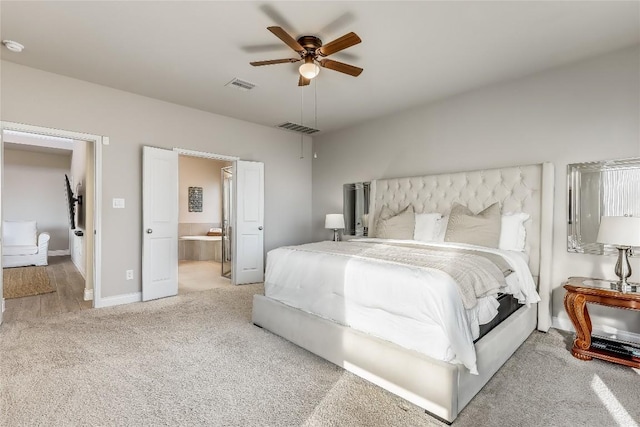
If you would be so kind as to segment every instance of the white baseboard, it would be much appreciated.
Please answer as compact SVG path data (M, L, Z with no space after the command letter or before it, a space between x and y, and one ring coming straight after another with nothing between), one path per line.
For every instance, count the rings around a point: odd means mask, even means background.
M101 308L131 303L138 302L142 301L142 296L141 292L132 293L103 298L100 298L99 303L95 308Z
M606 330L598 327L594 327L591 334L629 342L635 342L640 343L640 334L628 331L619 330L612 327L607 327ZM562 330L571 332L575 332L575 329L569 318L552 317L552 327Z
M84 299L85 301L89 301L93 300L93 289L85 289L84 292Z
M86 279L84 271L84 267L78 264L77 260L72 256L71 259L72 262L78 271L81 275L84 280L86 281Z
M70 255L70 250L68 249L66 250L49 250L47 254L48 254L48 256L56 257L57 256L66 256Z

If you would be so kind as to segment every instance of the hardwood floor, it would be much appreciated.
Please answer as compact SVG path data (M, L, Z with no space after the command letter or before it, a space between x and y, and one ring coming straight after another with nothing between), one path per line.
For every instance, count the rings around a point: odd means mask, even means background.
M49 316L67 312L74 312L92 308L92 301L84 301L84 279L71 261L70 256L62 256L60 257L49 257L49 264L46 269L51 284L56 288L56 292L46 294L5 300L6 309L3 315L3 322Z

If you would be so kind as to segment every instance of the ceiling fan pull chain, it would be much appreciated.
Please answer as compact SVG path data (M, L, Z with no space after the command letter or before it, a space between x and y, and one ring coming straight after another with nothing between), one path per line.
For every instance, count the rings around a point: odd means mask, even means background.
M301 92L301 118L300 122L301 126L304 126L303 116L304 104L304 86L300 86ZM300 159L304 159L304 152L303 139L304 137L302 133L300 133Z

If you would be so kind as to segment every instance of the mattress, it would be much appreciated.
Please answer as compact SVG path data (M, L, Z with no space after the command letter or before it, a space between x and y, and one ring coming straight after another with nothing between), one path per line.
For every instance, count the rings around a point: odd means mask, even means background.
M440 270L369 258L363 252L355 256L316 250L316 244L277 248L268 253L264 295L285 304L370 334L443 361L463 364L473 373L477 373L474 341L480 334L480 324L489 322L498 312L498 294L480 297L473 308L465 308L457 285L450 275ZM539 300L531 274L523 257L495 249L452 243L412 243L435 248L460 248L466 250L496 254L505 259L513 271L501 290L514 295L523 304L535 303ZM375 239L358 239L358 242L391 245L408 242ZM340 246L350 242L339 242Z
M480 324L478 337L473 341L476 342L487 334L494 328L516 311L523 306L513 295L503 293L498 296L496 300L497 300L498 307L495 314L490 321L486 322Z

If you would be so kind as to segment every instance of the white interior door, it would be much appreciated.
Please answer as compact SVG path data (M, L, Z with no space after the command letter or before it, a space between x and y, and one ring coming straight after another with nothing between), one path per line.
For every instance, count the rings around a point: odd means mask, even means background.
M236 161L235 170L233 174L235 187L236 223L234 233L235 250L234 250L232 282L237 285L242 284L262 282L264 278L264 236L263 232L264 220L264 164L260 162Z
M142 297L144 301L176 295L178 290L178 152L144 146L143 151L143 232L142 275Z

